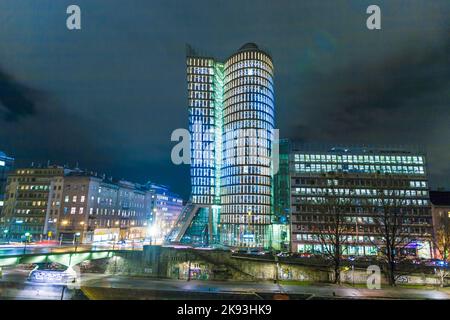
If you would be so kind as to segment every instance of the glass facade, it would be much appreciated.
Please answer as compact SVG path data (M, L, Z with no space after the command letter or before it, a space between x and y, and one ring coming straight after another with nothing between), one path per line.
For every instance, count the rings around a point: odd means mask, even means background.
M344 229L343 255L377 255L377 244L381 236L376 221L378 211L390 206L402 214L403 240L413 244L405 247L407 254L429 257L430 253L429 247L431 242L432 228L425 155L419 151L391 148L365 148L359 147L337 148L333 147L313 149L298 145L293 147L290 153L292 231L291 229L292 251L303 253L324 253L324 245L316 231L330 225L330 217L322 211L330 200L342 209Z
M274 215L273 216L273 229L274 227L272 243L275 250L290 251L290 223L291 217L290 212L290 183L289 156L290 145L289 140L283 139L279 141L279 171L274 175L273 196Z
M274 119L273 63L269 55L250 42L243 46L223 63L207 58L187 55L187 68L189 104L189 127L191 135L191 172L192 194L191 201L196 204L219 206L217 217L217 229L220 234L220 240L225 246L268 247L270 243L270 230L272 210L272 173L271 160Z
M212 58L187 57L187 64L188 98L189 120L189 129L191 136L191 184L192 202L202 204L213 204L216 193L216 164L215 135L216 121L215 108L216 104L215 99L216 95L214 69L215 71L215 62Z
M417 155L412 156L398 155L374 155L352 154L299 153L298 153L294 154L294 168L295 172L304 173L324 173L334 171L361 173L417 174L423 174L425 173L423 156Z

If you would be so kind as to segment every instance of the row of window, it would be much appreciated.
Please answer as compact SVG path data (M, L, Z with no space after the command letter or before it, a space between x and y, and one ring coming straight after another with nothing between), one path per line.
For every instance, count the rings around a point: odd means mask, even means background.
M234 77L224 84L223 89L223 97L225 101L239 94L248 93L258 93L260 92L268 97L273 101L274 100L273 81L272 77L268 74L267 77L260 76L242 77Z
M428 206L430 202L426 199L407 199L403 198L399 199L389 198L390 199L369 198L365 199L357 198L336 198L339 203L346 204L346 203L354 205L370 205L381 206L385 205L408 206ZM324 204L329 203L329 199L322 197L297 197L293 199L293 203L301 203Z
M269 224L271 220L270 221L270 216L266 215L251 214L245 213L247 214L223 214L220 219L222 224L223 223L227 223L246 224ZM252 225L251 228L253 227Z
M273 83L272 76L272 72L266 70L262 68L256 67L250 68L252 67L244 67L242 68L238 68L228 69L225 76L225 83L227 83L233 80L234 79L241 77L259 77L267 79L269 79L271 83Z
M272 64L267 61L255 60L243 60L230 64L226 65L226 73L229 74L241 69L256 68L264 70L272 74L273 72Z
M271 59L265 54L259 51L247 51L239 53L234 55L225 62L224 66L226 70L230 69L233 70L233 67L239 68L255 66L255 63L260 63L259 67L263 67L265 63L267 65L270 67L270 70L273 69L273 64Z
M323 173L340 171L349 172L378 173L376 172L384 173L407 174L417 174L424 175L424 166L419 166L381 165L350 165L322 164L295 164L294 168L296 172L303 173Z
M209 75L213 75L214 73L214 69L209 67L202 67L192 66L188 66L187 69L187 73L190 74L198 74Z
M222 196L238 194L245 194L243 195L253 194L270 195L272 190L271 187L267 186L251 185L237 185L233 186L228 186L223 188L221 194Z
M265 185L270 186L271 184L271 178L270 176L250 175L236 176L230 175L232 176L224 176L221 180L222 186L241 185Z
M99 208L91 208L93 207L89 208L89 215L114 215L126 217L135 216L143 216L147 213L143 211L129 210L118 209L118 210L113 209ZM87 213L83 210L86 208L82 207L64 207L63 212L64 215L71 214L81 214Z
M345 213L350 214L357 213L359 216L364 215L371 215L375 214L379 212L379 208L375 206L347 206L347 205L341 208ZM297 214L304 215L322 213L323 206L312 205L302 204L294 205L292 207L293 214ZM431 213L429 207L401 207L403 215L412 215L425 217L429 217Z
M274 127L273 123L265 121L259 120L240 120L242 121L238 121L229 123L224 122L223 129L223 130L225 134L230 131L244 129L253 128L262 129L273 131Z
M261 156L239 156L227 157L223 160L222 167L223 168L225 168L235 166L239 166L258 165L268 167L270 167L271 164L271 160L269 156L264 157L260 155Z
M20 185L18 188L18 190L38 190L47 191L51 188L50 187L49 185L30 185L26 184L28 185ZM61 190L61 186L59 186L59 190Z
M221 173L222 177L237 175L243 175L247 174L252 175L261 175L270 176L271 174L271 170L269 167L259 166L253 166L249 165L247 166L242 166L226 167L221 169Z
M424 164L424 160L422 156L400 156L364 155L341 155L319 154L295 154L294 158L296 162L323 162L346 163L368 163L391 164Z
M223 116L225 117L229 115L234 113L246 111L250 111L263 112L274 118L274 115L273 104L268 104L260 102L250 101L245 101L245 102L229 104L227 106L223 111Z
M296 195L331 195L329 196L338 195L343 195L366 196L377 196L381 193L387 196L393 196L406 197L427 196L428 192L425 190L389 190L367 189L359 189L335 188L331 189L325 188L295 188L293 194Z
M265 121L269 123L273 123L274 121L273 116L267 113L259 111L260 112L252 111L244 111L246 112L241 112L233 113L229 115L224 117L223 120L225 123L229 123L237 121L252 119L260 120Z
M380 187L401 187L405 188L410 187L422 188L426 188L427 184L426 181L411 181L408 179L402 179L398 178L392 179L388 176L387 178L379 177L378 176L371 179L369 175L369 179L353 178L330 179L316 178L315 177L309 178L300 178L294 177L292 180L292 185L295 186L301 185L310 186L353 186Z

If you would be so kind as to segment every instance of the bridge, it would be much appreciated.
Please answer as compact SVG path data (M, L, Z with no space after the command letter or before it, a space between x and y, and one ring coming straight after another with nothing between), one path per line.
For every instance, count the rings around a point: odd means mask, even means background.
M21 264L53 263L52 262L60 264L70 268L84 261L109 258L115 255L116 250L80 250L82 251L64 252L33 253L12 255L0 255L0 267Z

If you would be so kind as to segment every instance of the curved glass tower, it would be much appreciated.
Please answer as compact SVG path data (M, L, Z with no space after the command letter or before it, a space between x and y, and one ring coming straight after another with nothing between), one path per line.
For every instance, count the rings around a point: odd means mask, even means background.
M187 59L191 144L191 174L192 190L191 203L209 210L208 237L218 239L222 244L235 247L257 247L266 248L270 247L272 204L272 164L271 159L274 124L273 64L271 56L252 43L247 43L223 63L209 57L199 57L190 49Z
M225 62L224 69L223 132L223 161L221 171L221 239L224 244L234 246L257 247L262 246L267 248L269 239L269 227L271 223L272 176L271 171L271 145L274 123L273 66L270 56L255 45L250 43L242 47Z

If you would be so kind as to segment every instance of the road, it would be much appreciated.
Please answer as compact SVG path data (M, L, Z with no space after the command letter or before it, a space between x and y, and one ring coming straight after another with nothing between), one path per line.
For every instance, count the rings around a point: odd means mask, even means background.
M92 279L85 282L85 285L99 287L112 288L152 290L170 290L194 292L210 292L243 293L260 295L268 293L277 294L310 296L310 298L364 298L407 299L450 299L450 290L421 289L399 288L374 290L344 286L337 286L329 284L317 285L282 285L271 282L241 282L231 281L227 282L211 281L186 281L172 280L144 279L121 276L107 276L99 279Z
M283 295L292 299L298 298L303 299L450 299L450 289L445 289L384 288L380 290L372 290L347 286L337 286L329 284L301 285L294 285L276 284L272 282L243 282L231 281L227 282L211 281L189 281L162 279L139 278L135 277L94 273L82 273L78 287L96 289L97 297L120 299L160 298L165 299L190 299L216 297L238 297L256 299L272 299L275 294ZM0 281L0 299L61 299L63 285L54 285L34 283L27 280L28 271L16 267L11 269L4 270L3 277ZM75 299L80 298L72 296L75 291L67 289L64 299Z

